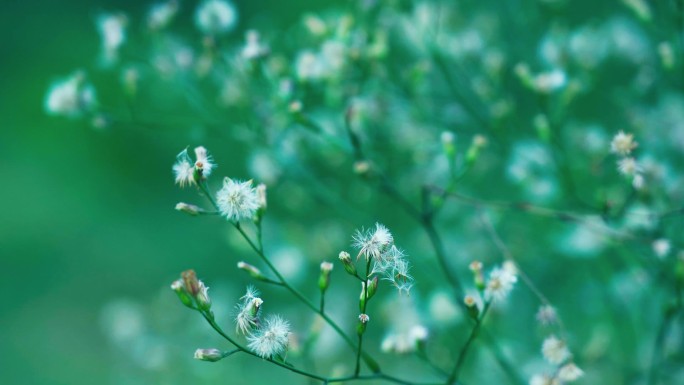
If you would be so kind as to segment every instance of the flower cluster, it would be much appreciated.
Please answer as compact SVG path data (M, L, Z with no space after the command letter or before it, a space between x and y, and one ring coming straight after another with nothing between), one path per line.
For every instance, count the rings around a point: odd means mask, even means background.
M235 317L236 331L241 334L246 335L249 349L258 355L263 358L271 358L281 355L286 349L289 342L290 328L289 323L278 315L269 315L262 323L261 318L261 309L263 301L259 296L258 292L254 287L248 286L246 293L236 307L238 313Z
M195 161L192 160L188 153L187 149L184 150L177 155L176 160L172 168L175 177L175 181L180 187L195 185L208 177L216 166L213 162L205 147L200 146L195 148Z
M377 274L382 275L384 279L389 281L401 292L409 292L413 284L413 279L409 272L409 264L405 257L405 253L394 245L394 238L388 229L380 223L376 223L375 228L366 230L357 230L353 238L353 246L359 250L357 260L362 257L367 261L372 261L372 266L371 275Z
M585 374L576 364L571 361L572 355L569 350L565 341L553 335L545 339L542 345L542 354L546 361L557 367L553 375L545 374L535 374L530 381L530 385L561 385L565 383L574 381Z
M633 134L627 134L620 130L613 138L610 144L610 151L620 157L617 164L619 172L623 175L632 179L632 184L634 188L639 189L643 187L645 182L643 174L643 168L634 157L630 156L631 152L639 145L633 138Z

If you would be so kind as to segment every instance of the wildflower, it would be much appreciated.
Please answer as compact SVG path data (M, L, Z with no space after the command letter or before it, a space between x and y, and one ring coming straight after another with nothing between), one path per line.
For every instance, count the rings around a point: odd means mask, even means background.
M549 94L565 86L567 82L566 74L562 71L558 70L548 72L539 74L535 76L534 81L534 85L537 92L545 94Z
M266 192L267 188L265 184L261 183L262 184L257 185L256 190L258 201L259 208L264 211L267 207L267 197Z
M360 314L358 318L361 323L365 324L369 322L370 318L367 314Z
M175 207L175 210L187 213L188 214L195 216L199 214L199 213L204 211L202 209L195 205L189 204L183 202L179 202Z
M151 7L147 17L147 26L152 30L159 30L165 28L170 23L177 13L178 9L178 0L170 0L166 2L155 4Z
M530 380L529 385L560 385L560 382L558 380L547 375L540 375L538 374L533 376Z
M642 168L633 157L627 157L618 161L618 169L620 173L626 176L633 176L639 174L642 170Z
M321 79L324 75L324 65L322 59L317 55L309 51L303 51L298 55L296 63L296 72L297 78L301 81L309 81Z
M412 352L416 350L420 344L424 343L428 336L428 331L423 325L415 325L407 331L402 333L391 333L385 336L381 345L381 350L385 352L392 352L400 354L404 354Z
M542 352L545 359L549 362L553 364L559 364L569 358L571 354L567 347L566 343L555 336L551 335L544 340L542 347Z
M194 167L186 149L177 155L176 160L172 168L175 176L175 182L181 187L185 187L185 185L191 185L195 184L194 171Z
M496 268L490 272L489 279L487 282L485 290L485 297L489 300L501 301L507 297L513 288L513 286L517 281L516 275L511 271L512 269L503 267L505 268Z
M197 349L194 354L194 359L205 361L214 362L221 360L223 358L223 354L220 350L212 348L213 349Z
M565 381L569 382L574 381L580 377L585 373L578 367L573 363L568 363L560 368L558 373L558 377L561 381Z
M477 320L479 317L479 307L478 309L476 298L471 295L466 295L464 298L464 303L467 309L469 315L473 320Z
M196 157L196 160L194 164L195 170L199 172L202 178L208 177L216 166L213 162L206 149L202 146L199 146L194 149Z
M258 291L251 286L249 286L245 295L240 299L243 301L236 306L238 311L235 318L236 326L236 331L245 334L257 326L259 322L259 313L264 300L258 297Z
M321 271L319 278L319 289L323 292L325 292L329 286L330 282L330 274L333 268L334 267L332 263L326 261L321 263L320 267Z
M639 144L633 140L633 134L625 134L624 131L619 131L613 138L610 144L611 152L622 156L629 155L633 149L635 149Z
M122 46L126 38L126 33L125 29L127 21L125 16L121 14L102 14L97 21L97 25L102 41L103 51L104 57L107 62L111 62L117 58L119 48Z
M367 231L357 231L353 238L354 246L360 250L357 259L362 255L367 259L373 258L376 260L380 260L382 255L393 241L393 236L386 227L379 223L377 223L374 231L369 230Z
M356 268L353 262L349 253L345 251L341 251L338 257L339 259L342 263L344 267L345 271L351 275L356 276L357 274Z
M195 16L195 21L198 28L203 32L207 34L221 34L233 29L237 21L237 11L232 3L222 0L205 0L197 9Z
M267 55L269 51L268 47L260 42L260 36L258 32L254 30L250 30L246 32L246 43L242 50L242 57L248 60L253 60L261 58Z
M652 244L652 247L654 252L659 258L663 258L668 255L671 249L671 244L669 240L663 238L655 240Z
M557 314L555 310L552 306L548 305L541 306L536 314L537 321L546 326L555 323L557 320Z
M259 208L259 199L256 189L252 187L252 180L243 182L226 177L223 183L223 187L216 193L217 202L220 213L229 220L238 221L242 219L252 219Z
M290 331L290 327L288 322L284 320L279 316L275 315L270 317L266 320L265 325L254 333L248 336L248 347L256 354L263 358L270 358L283 353L288 345Z
M95 89L90 84L86 83L84 74L80 72L76 73L65 79L53 83L48 92L45 101L45 109L48 114L53 115L58 115L73 118L80 117L83 113L88 112L93 109L96 103Z
M198 282L199 286L199 290L197 293L196 298L199 308L203 310L209 310L211 307L211 301L208 295L208 287L200 280Z
M632 185L635 189L639 190L643 188L645 184L645 180L643 175L639 174L635 174L632 181Z

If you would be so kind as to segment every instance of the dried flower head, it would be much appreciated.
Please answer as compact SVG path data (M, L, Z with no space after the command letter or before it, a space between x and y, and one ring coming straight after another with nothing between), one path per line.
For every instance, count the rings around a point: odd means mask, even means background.
M357 231L353 238L353 246L360 250L357 259L361 256L365 256L366 260L372 258L380 260L382 255L393 242L393 236L385 226L379 223L376 223L375 230L357 230Z
M610 144L611 152L620 155L625 156L630 154L632 150L638 146L637 142L633 140L633 134L625 134L624 131L619 131L612 140Z
M236 221L243 219L252 219L259 208L259 199L256 189L252 187L252 180L246 181L245 182L225 177L223 187L216 193L217 203L221 214L229 220Z
M557 338L555 335L551 335L544 340L542 347L542 353L545 359L549 362L553 364L560 364L571 356L570 352L567 347L566 343L562 340Z
M286 349L288 345L290 332L290 327L288 322L277 315L273 315L266 319L265 324L255 332L247 337L248 341L248 347L256 354L263 358L270 358L282 354Z
M489 278L486 284L485 293L485 297L487 300L502 301L507 297L512 290L514 285L517 281L517 277L510 268L499 268L497 267L490 272Z
M259 293L254 287L248 285L246 293L241 299L241 302L236 305L237 313L235 317L236 327L236 332L246 334L254 328L258 326L260 311L263 303L262 299L258 297Z

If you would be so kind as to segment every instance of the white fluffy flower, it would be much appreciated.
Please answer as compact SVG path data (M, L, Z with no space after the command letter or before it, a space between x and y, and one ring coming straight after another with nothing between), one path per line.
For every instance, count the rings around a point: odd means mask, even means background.
M258 32L254 30L250 30L246 32L246 43L242 50L242 57L248 60L252 60L260 58L268 54L269 49L267 45L262 44L260 40L260 36Z
M101 37L104 57L106 61L111 62L117 58L119 48L122 46L126 38L126 25L127 21L125 16L121 14L103 14L98 17L97 26Z
M174 173L175 178L175 182L181 187L185 187L187 185L191 185L195 184L194 171L194 166L188 154L186 149L177 155L176 160L172 168Z
M558 373L558 377L561 381L568 382L574 381L584 375L583 371L573 363L569 363L560 368Z
M553 92L565 86L567 82L567 78L565 73L560 70L554 70L554 71L542 73L538 74L534 79L534 84L537 91L544 94L548 94Z
M157 30L162 29L170 23L177 13L178 9L178 0L169 0L169 1L162 3L155 4L151 7L147 17L147 23L148 27L152 30Z
M642 170L642 168L633 157L627 157L618 161L618 169L620 173L626 176L633 176L639 174Z
M571 356L570 352L567 347L566 343L562 340L558 339L555 335L551 335L544 340L542 347L542 353L545 359L549 362L553 364L559 364L563 362Z
M95 92L94 88L89 84L85 82L85 77L82 73L78 72L67 78L53 83L49 90L45 100L45 109L48 114L64 116L72 118L76 118L93 109L96 103Z
M652 244L652 248L654 252L659 258L663 258L668 255L671 249L671 244L669 240L663 238L655 240Z
M270 358L283 353L287 347L289 341L290 327L288 322L277 315L268 317L263 326L254 333L248 336L248 347L256 354L263 358Z
M512 290L514 285L517 281L517 277L511 268L496 268L491 271L485 290L485 297L487 300L502 301L507 297Z
M386 227L379 223L376 223L375 230L357 231L353 238L354 246L359 249L359 256L363 255L367 260L371 258L378 260L380 260L383 254L393 242L393 236Z
M233 4L229 2L221 0L205 0L198 8L195 15L196 26L203 32L209 34L219 34L227 32L233 28L237 21L237 12Z
M256 190L252 185L252 181L242 181L236 180L226 177L224 180L223 187L216 193L217 203L221 214L230 220L238 221L242 219L251 219L259 208L259 198Z
M248 286L246 293L241 299L241 302L236 306L237 312L235 319L236 325L236 332L246 334L259 324L259 315L263 301L262 299L258 297L259 294L257 290L251 286Z
M536 317L537 321L546 326L555 323L557 320L557 314L555 310L552 306L548 305L544 305L539 308L537 314L536 312Z
M611 152L620 155L626 155L630 154L633 149L637 147L638 143L633 140L633 134L626 134L622 131L619 131L613 138L610 144Z
M203 146L199 146L194 149L196 157L195 168L201 171L201 175L205 178L209 176L211 172L216 165L213 162L207 151Z

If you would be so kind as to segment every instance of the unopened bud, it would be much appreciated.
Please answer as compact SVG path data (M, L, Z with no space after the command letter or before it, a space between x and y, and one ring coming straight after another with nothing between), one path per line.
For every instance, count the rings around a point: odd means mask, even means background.
M195 271L191 269L183 272L181 274L185 290L193 297L196 297L200 289L199 284Z
M267 188L265 184L259 184L256 188L257 197L257 201L259 206L259 210L262 211L262 212L266 210L267 206L267 198L266 191L267 193Z
M354 163L354 171L357 175L364 176L368 175L368 174L370 170L370 163L366 161L358 161Z
M183 202L179 202L175 207L175 210L189 214L195 216L199 214L199 213L204 211L202 209L195 205L188 204Z
M254 266L243 261L241 261L237 263L237 267L242 270L246 272L252 277L256 279L263 280L267 279L266 278L260 270Z
M366 283L362 282L362 289L360 294L359 307L361 311L364 311L367 301L371 299L377 291L378 282L378 278L376 275L372 280L368 280Z
M455 134L450 131L443 131L440 137L444 153L450 159L454 157L456 153L455 140Z
M357 271L349 253L345 251L341 251L338 257L339 259L342 263L344 267L345 271L351 275L355 276L357 275Z
M359 335L361 335L365 332L367 323L369 322L370 317L366 314L363 313L359 315L359 323L357 327L357 331Z
M196 296L197 303L200 309L206 311L211 308L211 301L208 295L208 287L201 281L199 281L199 290Z
M477 306L476 301L474 297L470 295L466 295L464 299L464 302L468 311L469 316L474 320L477 320L479 316L479 310Z
M191 296L189 294L185 289L184 284L182 279L178 279L171 284L171 288L177 295L182 303L187 307L194 308Z
M257 297L252 299L249 305L249 309L250 315L252 318L256 318L261 307L264 301L260 298Z
M322 262L320 266L321 270L321 275L320 273L318 285L321 292L325 292L329 286L330 282L330 274L333 268L333 264L329 262Z
M221 360L224 356L220 350L212 348L213 349L197 349L194 354L194 359L211 362L215 362Z
M481 135L475 135L471 144L467 151L466 156L466 163L470 165L476 161L479 156L481 149L485 147L487 143L487 139Z
M482 291L483 289L484 291L485 285L484 278L482 268L482 263L479 261L473 261L469 266L470 270L473 272L474 278L474 282L478 290Z

